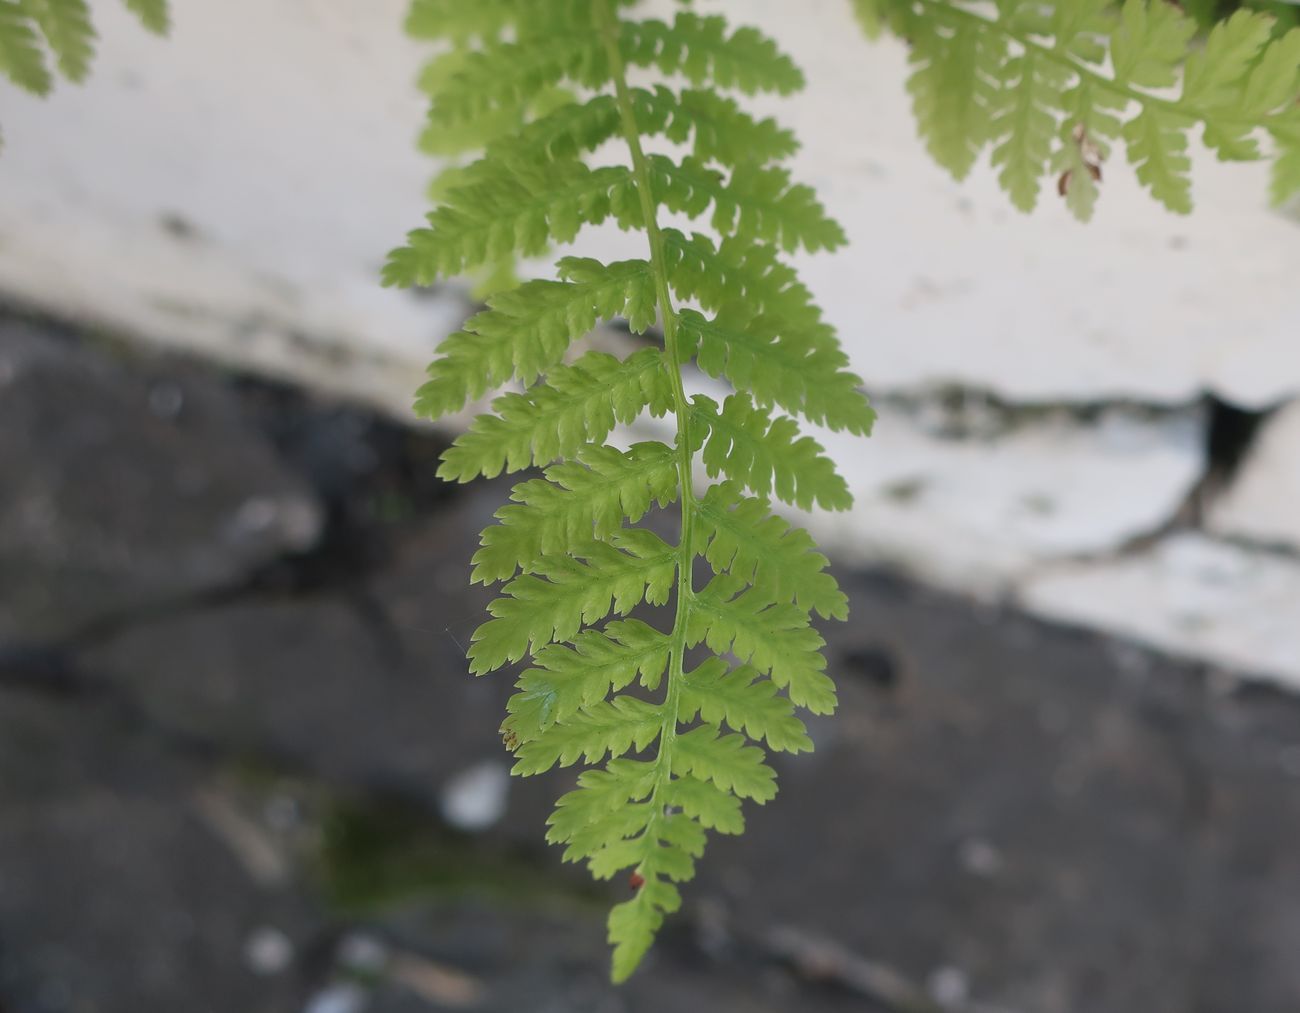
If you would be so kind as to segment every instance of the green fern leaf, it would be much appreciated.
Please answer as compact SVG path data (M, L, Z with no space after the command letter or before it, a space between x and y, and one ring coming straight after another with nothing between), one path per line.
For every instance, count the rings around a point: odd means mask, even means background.
M771 40L755 29L744 27L728 35L726 20L718 16L703 17L687 12L679 13L671 27L657 20L625 24L621 47L628 64L643 67L656 67L665 75L680 74L694 85L708 84L712 87L741 90L745 95L768 91L788 96L804 86L803 72Z
M775 407L833 428L866 434L874 418L833 332L780 250L836 248L845 236L809 190L777 164L795 151L794 136L769 119L757 119L719 90L788 92L802 83L798 69L761 33L685 11L671 23L620 17L633 0L493 0L472 8L418 0L410 28L453 45L423 76L433 105L425 146L454 152L478 142L485 154L443 178L429 222L389 257L389 284L422 284L538 252L606 219L645 233L649 258L606 265L580 257L559 260L555 280L531 282L491 298L487 309L444 343L417 404L435 418L512 381L526 389L500 395L445 452L439 475L455 482L539 465L544 473L519 483L481 539L472 579L506 582L469 648L470 670L480 674L530 656L500 730L520 776L575 764L593 765L559 801L546 837L602 880L630 868L635 896L610 911L614 980L629 976L681 899L676 884L691 878L709 832L741 832L741 799L767 801L776 789L763 749L798 752L812 747L795 707L831 711L835 698L810 613L843 618L847 604L808 535L771 514L767 500L744 497L741 486L803 506L847 507L849 490L817 445ZM660 323L663 343L623 359L594 351L563 365L572 343L599 321L620 318L657 345L651 326ZM616 427L648 414L675 418L676 443L639 443L624 451L603 445ZM721 407L704 396L687 401L682 371L692 362L738 388ZM675 502L682 516L676 545L634 525ZM707 217L718 238L659 227L664 211ZM671 630L620 618L643 602L675 608ZM592 168L584 159L614 139L625 143L629 165ZM630 86L629 66L684 78L692 87ZM685 655L701 643L742 663L735 670L716 656L686 671ZM720 574L702 591L694 590L693 562L702 554ZM724 483L696 492L695 461ZM690 153L678 161L642 142L684 146Z
M1019 209L1032 209L1048 170L1057 174L1057 190L1077 217L1086 220L1093 213L1110 140L1123 139L1140 181L1171 210L1182 212L1191 207L1187 132L1199 123L1205 143L1224 159L1247 160L1264 156L1256 139L1261 128L1272 134L1300 97L1300 41L1277 31L1272 17L1243 9L1213 27L1202 48L1191 45L1198 23L1170 0L1063 0L1047 5L1005 0L992 7L958 0L857 0L868 26L888 25L911 41L914 72L909 81L918 127L934 159L961 179L990 144L1001 184ZM1290 171L1285 165L1274 176L1285 182ZM1279 158L1287 158L1286 146L1278 145Z
M466 3L462 0L413 0L405 24L406 33L416 39L464 41L476 38L495 39L512 23L528 0L476 0L472 3Z
M508 700L508 716L501 729L512 747L532 741L553 725L603 701L611 691L618 692L638 680L648 691L657 688L668 665L670 645L668 637L639 620L629 619L609 622L602 631L584 630L573 639L572 646L550 644L535 654L536 667L525 671L516 684L518 691Z
M1199 107L1234 107L1241 99L1245 80L1272 34L1272 22L1267 18L1246 10L1239 10L1229 19L1216 25L1209 35L1203 48L1187 56L1183 75L1182 102Z
M783 168L746 163L736 168L728 179L690 155L679 162L658 154L650 158L651 183L656 200L671 211L699 218L712 206L711 226L725 236L739 232L753 238L776 244L788 251L801 247L812 252L836 249L848 242L840 225L828 217L809 186L791 184L789 173Z
M670 781L664 794L667 804L680 808L685 816L697 822L706 829L729 835L740 835L744 829L744 818L740 801L734 794L721 790L711 783L689 776L679 776Z
M714 377L725 376L737 390L748 390L760 405L775 405L833 430L843 430L869 436L876 417L861 389L861 378L842 369L848 362L829 329L822 324L805 331L776 319L752 314L739 304L730 304L714 321L686 309L680 315L683 354L693 353L702 371Z
M52 88L53 80L48 69L35 31L28 21L25 9L13 0L0 0L0 69L15 85L37 95L47 95Z
M724 482L710 488L699 505L705 557L716 574L730 573L751 585L755 595L773 603L794 601L802 608L832 619L847 619L848 603L834 578L824 571L829 562L816 548L811 536L770 512L768 501L744 496L736 484Z
M1007 84L1001 92L999 106L991 125L992 136L1001 139L993 149L992 163L1001 168L999 180L1017 207L1024 211L1032 210L1037 201L1043 175L1050 157L1056 132L1056 122L1053 110L1059 108L1068 75L1063 68L1053 65L1030 51L1009 62L1005 70Z
M1280 154L1273 166L1271 185L1271 196L1275 204L1280 204L1300 191L1300 122L1275 126L1271 131L1272 136L1279 149Z
M917 29L910 58L915 68L907 83L920 133L932 158L959 180L966 176L990 136L995 96L993 81L998 80L998 68L1005 59L1006 42L971 20L949 18L944 8L937 9L932 21L922 16L909 23Z
M71 81L80 82L88 75L94 51L95 32L90 19L90 12L85 0L23 0L23 6L40 27L51 50L55 54L61 73Z
M778 687L786 689L792 702L817 714L829 714L835 710L836 696L833 682L825 673L825 659L820 652L825 642L810 624L807 612L791 604L771 604L765 595L746 591L737 594L744 583L729 575L719 575L698 595L692 607L687 632L687 643L693 646L703 641L715 654L732 654L764 674L769 674Z
M629 530L607 543L595 541L570 550L571 556L547 558L538 567L537 575L526 574L512 580L488 609L494 617L475 631L468 654L472 673L480 675L522 658L525 654L553 642L573 639L583 625L598 623L613 612L624 616L644 600L656 605L666 602L675 576L675 556L671 547L649 531Z
M505 394L492 404L495 414L480 416L466 433L459 437L444 455L437 475L447 481L466 482L480 476L490 478L575 455L585 445L603 443L618 423L630 423L646 410L659 417L669 412L674 396L657 349L646 349L622 362L604 353L589 352L571 366L557 367L548 375L548 381L524 394Z
M1163 0L1125 0L1110 40L1110 51L1116 80L1146 88L1165 88L1177 84L1177 68L1188 52L1188 46L1195 32L1195 24L1174 5Z
M677 458L670 448L658 443L636 443L625 453L606 446L586 446L577 451L577 460L548 467L545 480L530 480L515 487L511 503L496 513L499 523L483 531L482 546L473 559L472 581L486 583L511 578L518 568L531 573L542 557L564 552L568 546L591 538L608 539L627 521L634 524L641 520L654 502L665 508L677 499Z
M383 277L385 285L430 285L439 277L456 275L509 255L531 256L541 253L552 243L570 242L584 225L603 223L619 200L618 192L629 187L629 171L616 166L590 170L582 162L567 160L503 169L496 179L456 189L447 197L447 203L429 215L429 226L409 233L407 246L391 253Z
M812 750L812 745L803 722L795 716L794 705L789 699L779 696L775 684L761 677L755 669L745 666L732 670L720 659L712 658L684 676L681 703L683 718L689 722L698 714L706 724L719 727L724 724L754 740L765 740L770 748L780 751L799 752Z
M597 322L626 316L634 332L642 333L654 322L655 296L647 262L632 261L603 265L595 261L571 258L561 262L562 281L535 281L489 298L489 309L468 320L463 331L451 335L439 348L439 356L429 369L430 380L417 392L416 413L434 419L462 409L466 403L516 378L526 385L534 383L541 374L560 362L573 341L590 332Z
M772 417L743 393L729 396L720 410L713 400L703 395L695 397L693 416L706 436L703 452L703 461L711 477L725 475L760 495L774 494L783 501L809 510L815 505L828 510L847 510L853 503L845 481L835 471L832 462L822 454L822 447L809 437L799 435L797 424L787 417Z
M607 755L620 756L633 749L639 752L649 747L660 735L663 725L662 708L631 696L616 696L611 702L597 701L564 721L557 722L518 748L513 772L523 776L538 774L557 766L567 767L579 762L598 763Z
M170 18L167 0L124 0L125 5L139 20L145 28L157 34L166 34L170 27Z
M664 229L665 268L673 290L682 299L698 301L705 311L716 312L725 306L742 304L758 315L774 317L802 331L818 332L819 339L834 343L834 332L823 323L820 309L813 303L811 294L791 267L782 261L776 248L769 244L752 242L743 237L729 236L716 246L709 238L698 233L688 237L673 229Z
M1150 188L1154 196L1173 212L1189 213L1191 209L1190 176L1191 163L1187 153L1187 131L1191 125L1191 120L1149 107L1124 125L1123 132L1130 160L1136 168L1138 179Z
M717 728L704 724L678 736L673 757L673 772L679 776L688 774L698 779L709 781L722 790L761 803L776 797L775 772L763 762L764 753L761 749L747 744L745 737L737 734L720 734Z

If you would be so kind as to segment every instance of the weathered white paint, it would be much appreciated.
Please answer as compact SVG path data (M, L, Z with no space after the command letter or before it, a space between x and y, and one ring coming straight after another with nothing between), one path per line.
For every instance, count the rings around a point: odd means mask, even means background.
M1255 675L1300 681L1300 560L1258 550L1226 544L1193 532L1163 540L1147 551L1122 558L1057 568L1040 573L1024 583L1019 601L1032 610L1049 617L1119 632L1178 653L1203 658Z
M411 84L424 52L399 32L405 1L272 0L176 1L174 37L164 42L147 35L111 0L92 0L103 39L93 81L41 103L0 84L0 117L7 145L0 159L0 292L60 316L78 318L358 396L403 416L432 348L471 308L454 286L435 298L379 289L375 279L384 254L422 215L424 184L433 169L412 147L424 110ZM918 143L903 89L905 50L898 42L866 43L850 18L847 0L721 0L715 5L777 34L809 72L809 90L796 100L757 103L795 126L805 144L795 166L846 225L854 246L839 256L800 259L805 275L839 327L857 369L875 392L916 394L944 384L990 390L1012 403L1135 401L1185 406L1207 388L1245 406L1273 403L1300 389L1300 288L1291 279L1300 237L1295 221L1265 208L1265 169L1198 161L1195 216L1170 217L1138 190L1126 166L1109 166L1098 218L1087 228L1073 223L1050 192L1032 218L1013 211L984 167L958 185L931 164ZM892 405L873 443L831 446L861 497L854 514L817 521L834 546L858 560L887 560L953 587L998 594L1067 557L1107 555L1170 517L1202 468L1197 419L1188 410L1153 419L1107 414L1100 425L1052 415L1029 417L1014 431L960 443L935 437L911 412ZM1188 648L1202 642L1159 626L1160 607L1134 599L1123 623L1100 608L1094 621ZM1250 654L1241 637L1242 663L1300 676L1300 652ZM638 240L605 229L591 236L592 250L639 256ZM1123 564L1145 580L1180 581L1157 555ZM1224 505L1215 522L1237 531L1244 507Z
M1268 419L1257 436L1233 483L1210 513L1209 528L1216 533L1266 546L1278 545L1300 554L1300 402L1292 402Z
M846 464L856 505L848 514L813 514L804 521L838 550L840 558L866 564L885 562L926 580L996 598L1009 593L1023 577L1061 560L1105 554L1159 529L1180 507L1204 470L1203 422L1196 412L1152 420L1116 410L1088 423L1061 412L986 438L941 438L907 414L897 410L884 415L870 443L835 434L819 434L836 461Z

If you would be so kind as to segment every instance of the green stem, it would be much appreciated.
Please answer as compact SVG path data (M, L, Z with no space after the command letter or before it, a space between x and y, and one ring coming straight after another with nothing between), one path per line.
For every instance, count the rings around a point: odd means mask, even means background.
M672 387L677 430L678 468L681 510L681 534L678 548L676 613L670 639L670 655L661 731L656 762L659 774L651 801L653 807L662 801L662 790L670 779L672 751L677 735L687 622L693 598L692 567L694 558L693 533L698 504L694 494L690 431L691 407L685 393L680 364L677 320L667 273L664 238L658 224L647 159L642 148L620 47L619 24L608 0L593 0L593 9L605 47L615 88L624 137L628 146L650 248L650 261L664 333L664 361ZM653 811L662 813L661 805Z

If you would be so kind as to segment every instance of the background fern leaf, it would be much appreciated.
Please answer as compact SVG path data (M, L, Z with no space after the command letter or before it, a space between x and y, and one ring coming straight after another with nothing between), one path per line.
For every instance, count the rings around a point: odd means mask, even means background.
M1191 161L1187 154L1187 131L1191 126L1190 120L1155 108L1148 108L1124 125L1123 132L1130 161L1134 164L1139 180L1150 188L1154 196L1173 212L1186 213L1191 211Z
M22 0L24 7L40 27L51 50L55 55L61 73L71 81L80 82L88 75L93 54L96 35L90 19L90 12L85 0Z
M170 29L170 18L167 0L124 0L125 5L139 20L145 28L158 34L164 34Z
M14 0L0 0L0 69L15 85L37 95L47 95L51 89L53 82L35 31L27 18L27 11Z

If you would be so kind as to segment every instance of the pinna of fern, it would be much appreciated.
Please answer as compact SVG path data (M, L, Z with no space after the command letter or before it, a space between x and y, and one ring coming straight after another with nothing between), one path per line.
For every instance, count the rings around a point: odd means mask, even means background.
M549 838L602 879L627 874L632 894L609 915L614 979L623 980L637 967L704 849L706 832L740 833L743 800L766 803L776 791L765 750L798 752L812 748L798 710L829 714L836 702L812 616L844 619L848 605L809 536L774 513L770 501L843 510L851 502L846 484L795 418L866 436L875 417L830 328L783 256L792 250L834 250L845 238L807 187L794 183L781 163L796 147L789 131L745 112L733 93L790 93L802 85L801 71L762 34L684 9L670 22L637 17L633 0L415 0L410 26L450 41L455 66L431 87L430 130L455 132L495 116L514 125L485 138L483 157L461 168L437 207L386 264L389 285L421 285L574 240L584 228L609 220L645 236L644 258L612 263L565 256L552 277L502 292L443 345L417 401L421 413L437 418L512 383L445 453L439 474L454 482L541 468L517 486L474 556L474 580L506 583L468 651L470 669L479 675L528 658L502 728L518 774L586 764L550 820ZM663 340L621 359L595 350L575 357L570 347L601 321L618 318L643 335L658 323ZM675 440L611 447L612 432L646 414L672 419ZM723 401L686 394L682 373L691 364L734 388ZM639 525L652 508L676 505L681 519L674 543ZM562 87L576 97L553 108L520 112L530 95ZM622 142L621 162L593 165L590 154L608 142ZM659 625L629 615L642 603L669 607ZM669 213L698 222L689 233L659 223ZM630 68L664 78L652 87L631 84ZM714 572L700 587L692 574L698 558ZM699 489L696 463L716 482Z
M1059 0L1047 4L1025 0L852 0L870 34L885 26L909 42L912 71L907 84L921 136L936 161L960 180L988 148L1001 185L1018 209L1031 211L1049 177L1078 219L1088 220L1098 199L1103 163L1114 146L1122 144L1141 184L1169 209L1184 214L1192 209L1189 136L1199 126L1203 143L1222 160L1257 160L1269 154L1260 137L1267 137L1273 156L1272 197L1279 203L1300 189L1300 28L1284 31L1272 15L1242 8L1212 26L1203 41L1197 40L1198 23L1177 4L1164 0Z
M0 72L17 86L35 95L46 96L54 89L55 71L77 84L86 79L92 62L96 37L87 0L0 0ZM125 4L147 29L158 34L166 33L169 23L168 0L124 0ZM54 60L47 60L47 50Z

